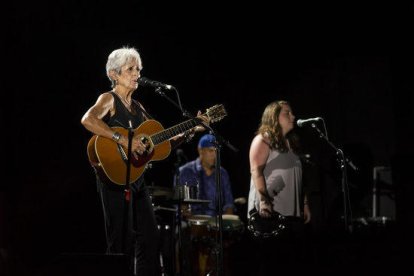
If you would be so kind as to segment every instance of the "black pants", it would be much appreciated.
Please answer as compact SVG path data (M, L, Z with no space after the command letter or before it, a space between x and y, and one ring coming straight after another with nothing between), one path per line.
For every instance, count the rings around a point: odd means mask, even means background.
M150 197L147 188L143 185L137 188L138 185L132 185L131 192L131 204L132 208L126 203L125 198L124 186L104 183L98 180L98 189L103 207L107 245L107 254L121 253L130 254L133 260L132 267L135 275L159 275L159 233ZM128 221L126 230L124 223L128 215L133 216ZM127 243L123 246L124 240Z

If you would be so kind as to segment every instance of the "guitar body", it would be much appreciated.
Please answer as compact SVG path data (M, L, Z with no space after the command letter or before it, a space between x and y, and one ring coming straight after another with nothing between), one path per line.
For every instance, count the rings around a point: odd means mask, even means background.
M127 163L123 157L123 153L126 158L127 149L123 149L124 153L119 149L122 147L112 140L101 136L94 135L90 140L88 144L88 155L90 163L94 166L100 167L111 182L120 185L125 185L126 181ZM171 143L167 140L159 144L153 145L147 156L140 156L136 160L132 155L131 160L129 183L135 182L143 173L147 164L151 161L162 160L169 156L171 149ZM147 137L155 133L161 132L164 128L160 123L154 120L147 120L137 128L133 130L134 136ZM120 127L112 127L118 132L125 137L128 137L128 130Z
M148 120L142 123L140 126L133 130L134 138L137 137L146 145L146 153L136 158L131 154L130 165L130 173L128 183L134 183L143 173L147 164L151 161L155 161L162 160L169 156L171 149L170 139L179 134L191 129L200 123L197 119L191 119L164 130L163 126L158 122L154 120ZM95 135L88 141L87 152L89 160L92 166L97 169L99 175L104 175L112 182L119 185L125 185L126 181L127 167L127 150L111 139ZM216 105L208 109L204 115L208 117L211 123L219 121L227 115L223 105ZM112 128L125 137L128 137L128 130L121 127L114 127Z

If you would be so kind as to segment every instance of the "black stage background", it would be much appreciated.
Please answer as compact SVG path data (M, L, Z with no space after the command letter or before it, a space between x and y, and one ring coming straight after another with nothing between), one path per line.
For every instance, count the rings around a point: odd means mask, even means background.
M236 153L222 147L222 164L230 173L235 197L247 197L249 182L248 150L263 109L271 100L284 99L290 101L297 118L324 117L330 140L345 152L359 168L358 172L348 169L354 219L369 217L371 213L369 200L372 187L372 169L377 166L391 167L393 172L392 189L396 203L397 227L380 226L393 229L387 237L361 246L360 235L350 242L342 237L340 175L334 152L309 128L298 129L305 148L311 156L313 164L308 166L307 186L314 214L312 240L320 241L314 254L317 261L342 267L360 262L374 266L387 263L392 271L402 266L404 259L399 246L406 243L411 225L407 206L413 192L411 179L413 99L413 44L411 40L413 21L413 5L369 3L305 4L222 3L218 1L195 3L164 3L160 1L117 1L105 4L98 1L58 1L15 2L3 12L3 73L5 86L1 116L3 124L2 138L3 174L10 177L2 181L2 245L9 252L8 271L15 276L40 273L62 253L99 254L105 252L102 216L95 188L95 180L86 155L86 145L91 135L80 124L81 116L101 92L109 90L110 84L105 74L106 58L111 51L125 45L134 46L140 51L144 67L141 75L176 86L185 107L194 114L217 103L223 103L228 113L224 120L213 125L215 130L240 151ZM140 87L135 97L141 101L150 113L166 127L185 120L175 107L150 89ZM153 165L146 175L147 182L157 186L171 187L176 157L174 151L168 158ZM182 148L189 159L196 157L196 139ZM250 248L242 248L239 261L247 260ZM402 238L386 242L389 236ZM245 214L242 206L239 212L243 219ZM361 255L348 256L358 251ZM368 258L374 252L376 258Z

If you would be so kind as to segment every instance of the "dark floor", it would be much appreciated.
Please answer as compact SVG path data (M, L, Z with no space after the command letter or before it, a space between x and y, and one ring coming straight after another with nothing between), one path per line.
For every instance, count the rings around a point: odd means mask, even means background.
M367 225L356 224L352 233L341 233L340 230L333 228L328 231L316 233L310 233L308 238L307 253L307 259L303 262L294 264L294 274L307 273L322 275L406 275L408 274L402 271L411 271L407 263L409 255L406 253L409 249L408 245L411 238L406 238L405 231L399 231L395 225L375 225L371 224ZM238 244L233 248L232 256L233 266L232 264L233 275L257 275L255 266L252 262L252 251L256 250L251 246L252 244L249 238L245 237L246 242ZM277 272L277 260L275 260L275 269Z
M409 262L413 262L409 258L411 249L409 245L412 240L410 231L390 223L385 224L377 223L367 223L361 222L354 224L353 233L346 233L334 227L319 232L309 231L307 241L306 261L294 265L294 271L293 275L305 273L318 273L318 275L408 275L406 271L410 271ZM41 263L31 265L30 269L25 268L25 264L19 260L18 254L5 258L9 262L3 262L0 271L0 275L11 276L28 276L34 275L39 276L62 275L68 276L91 275L131 275L129 268L129 260L122 255L114 256L106 256L102 254L92 254L88 252L78 253L61 253ZM235 232L225 236L224 262L222 275L257 275L257 269L255 265L254 252L257 251L248 233ZM208 271L213 270L212 275L217 275L214 271L217 267L215 263L214 256L208 246L202 246L192 253L193 257L202 251L206 253L205 276ZM165 267L165 275L174 275L179 273L173 273L172 257L166 248L163 260ZM275 275L277 275L277 260L275 260ZM189 261L195 266L194 259Z

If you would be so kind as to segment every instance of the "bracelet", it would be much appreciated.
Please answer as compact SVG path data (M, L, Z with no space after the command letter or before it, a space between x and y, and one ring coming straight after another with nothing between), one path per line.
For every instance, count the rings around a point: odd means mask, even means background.
M114 132L113 136L112 134L112 139L117 142L120 140L121 136L122 135L118 132Z

